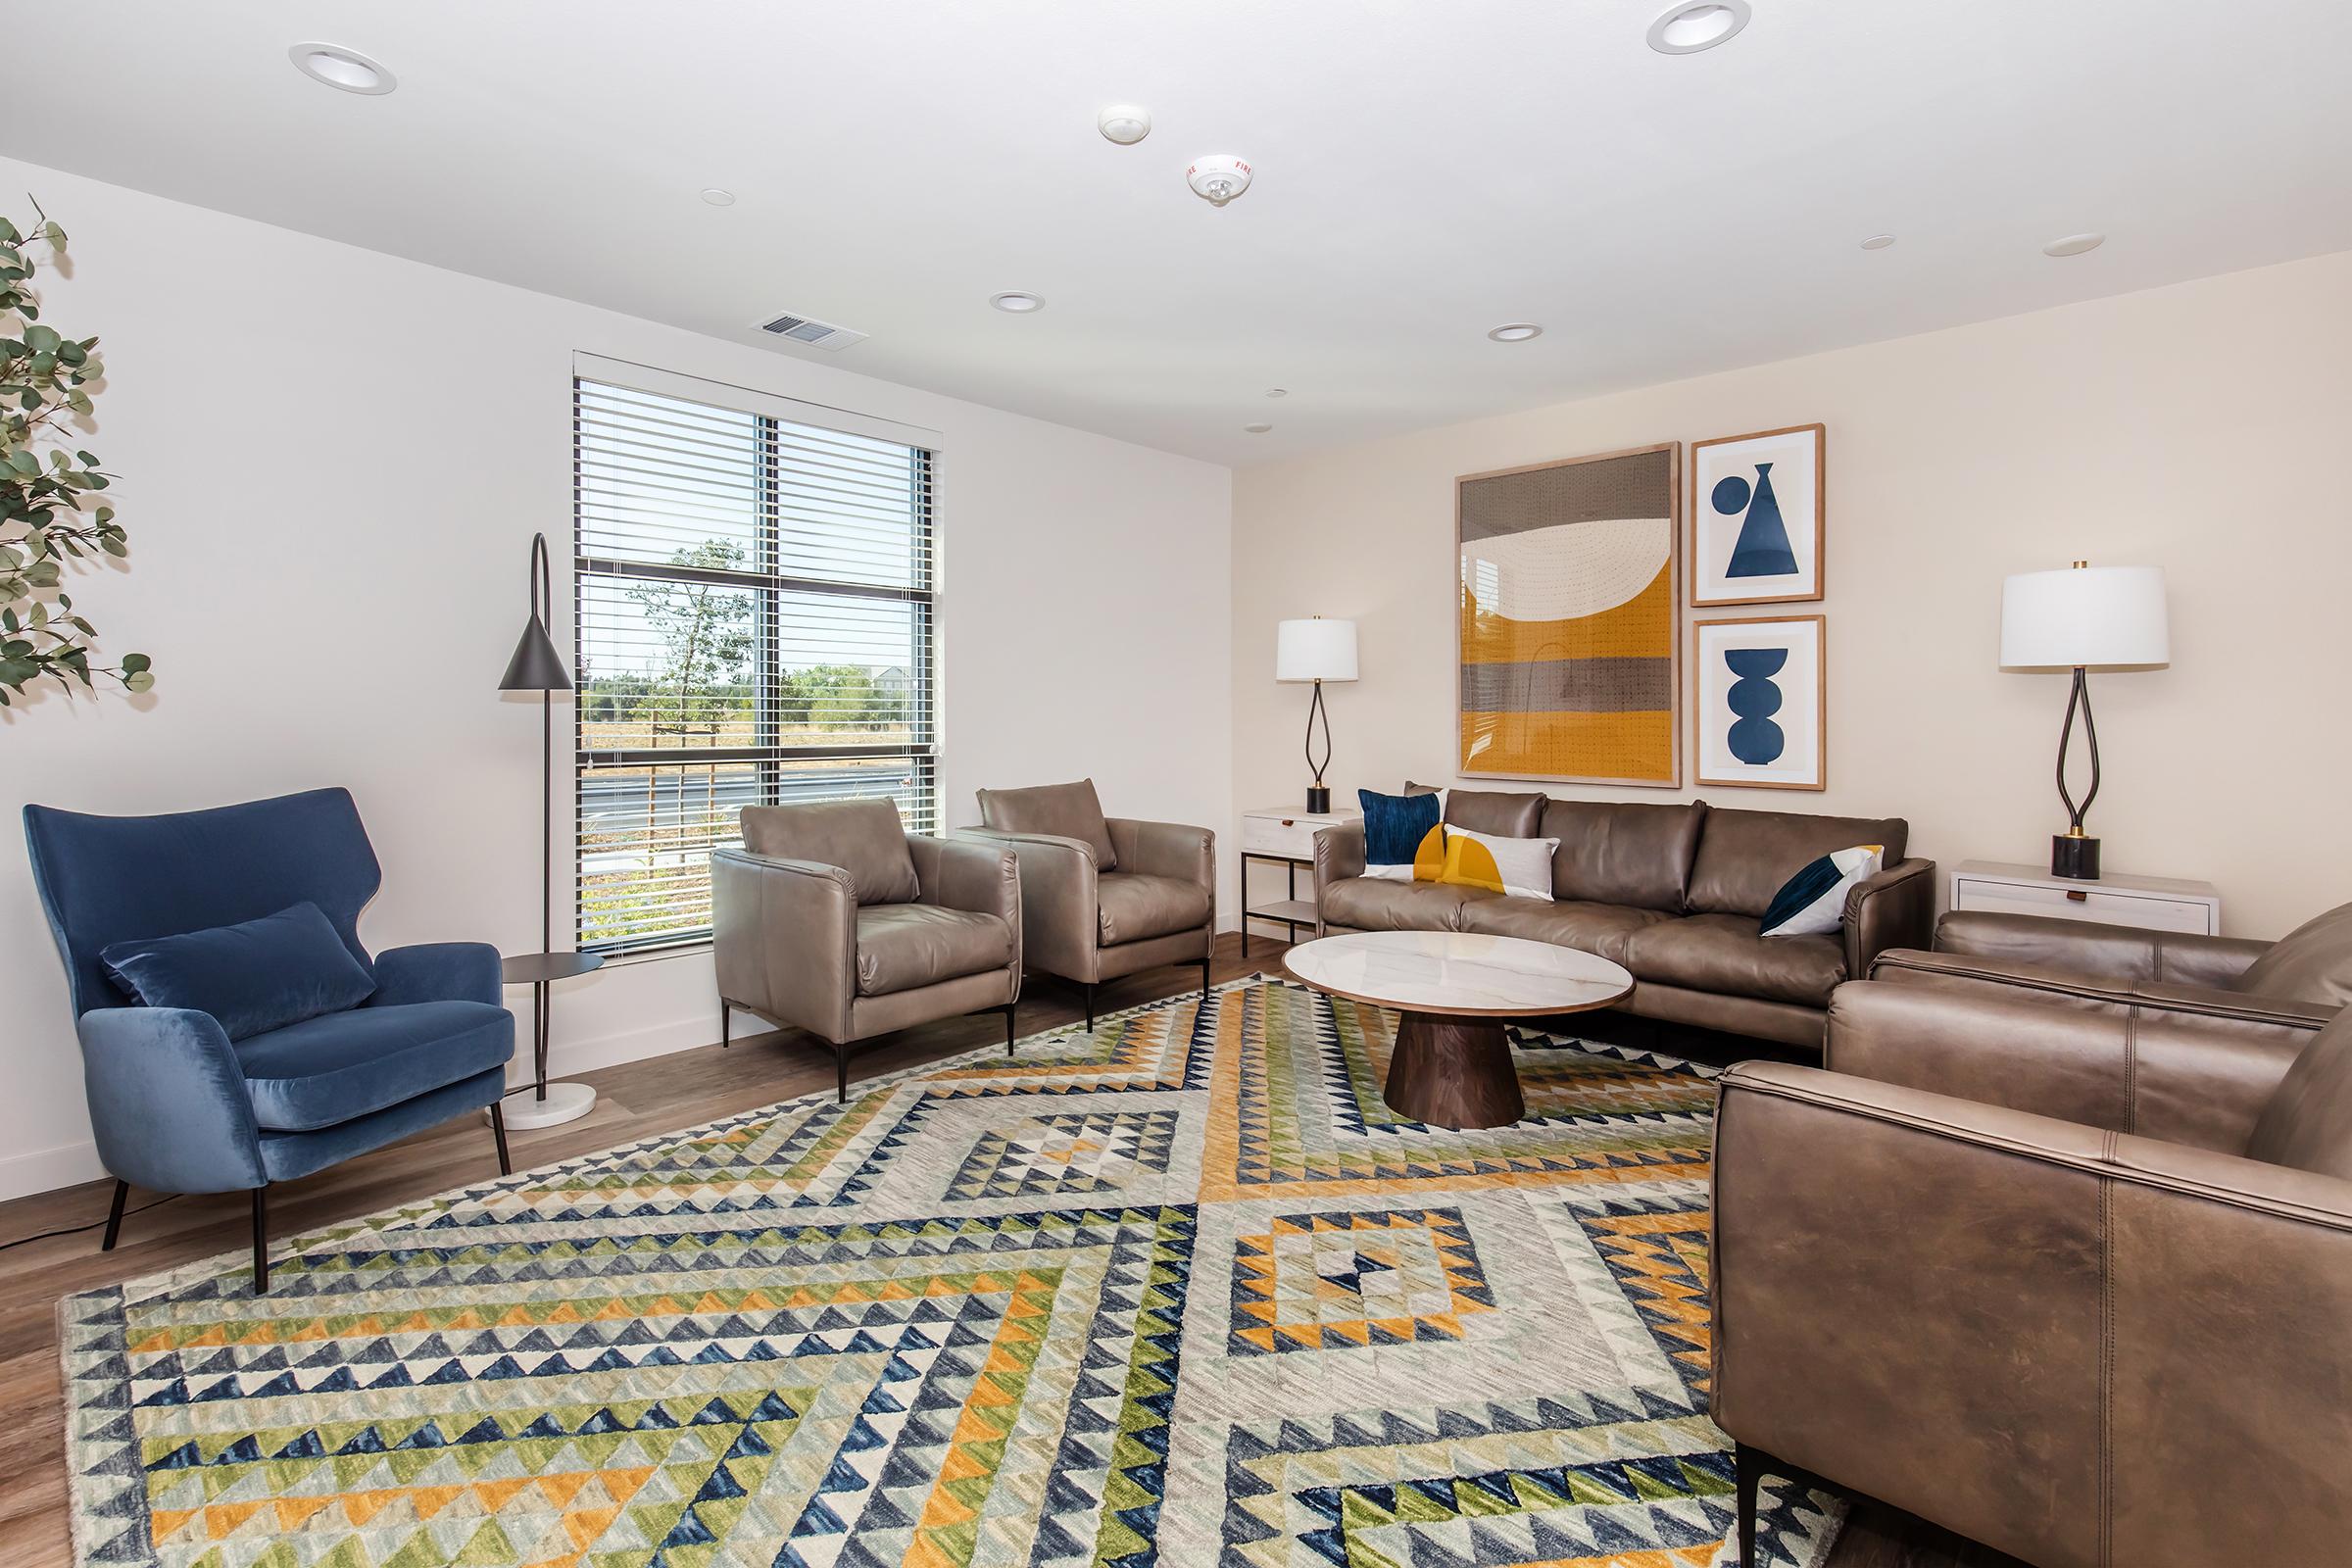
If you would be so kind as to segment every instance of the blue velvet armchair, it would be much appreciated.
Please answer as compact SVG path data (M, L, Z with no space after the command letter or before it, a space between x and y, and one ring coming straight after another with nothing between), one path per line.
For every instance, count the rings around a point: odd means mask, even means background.
M172 1193L253 1192L254 1293L268 1292L267 1193L270 1183L300 1177L470 1110L489 1107L502 1174L511 1169L500 1103L515 1030L503 1003L499 953L484 943L441 943L391 949L371 959L359 941L357 918L381 885L381 870L349 792L326 789L216 808L138 817L104 817L30 805L24 815L33 876L69 976L98 1153L118 1182L103 1246L115 1246L129 1187ZM100 953L117 943L204 931L260 919L304 903L315 905L374 985L360 1004L237 1039L209 1011L140 1004L110 974Z

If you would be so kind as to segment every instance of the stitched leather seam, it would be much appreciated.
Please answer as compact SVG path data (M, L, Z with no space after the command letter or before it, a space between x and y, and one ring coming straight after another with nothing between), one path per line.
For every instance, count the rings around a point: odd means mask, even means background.
M2115 1295L2113 1253L2113 1225L2114 1180L2103 1178L2100 1183L2101 1312L2100 1408L2099 1417L2099 1504L2098 1554L2101 1565L2113 1564L2114 1468L2113 1417L2115 1371ZM2111 1160L2116 1153L2116 1135L2110 1132L2103 1142L2103 1153Z
M2328 1020L2300 1011L2272 1009L2246 1004L2232 1004L2166 998L2151 998L2139 993L2087 984L2072 984L2021 976L2008 971L1969 966L1949 961L1945 955L1927 955L1933 961L1921 963L1901 950L1888 950L1873 959L1872 969L1899 969L1924 975L1938 975L1998 984L2018 990L2085 998L2124 1005L2136 1004L2192 1016L2307 1027L2315 1031Z
M2126 1100L2124 1121L2124 1131L2136 1134L2136 1101L2137 1034L2141 1009L2135 1005L2129 1012L2126 1019L2124 1088Z

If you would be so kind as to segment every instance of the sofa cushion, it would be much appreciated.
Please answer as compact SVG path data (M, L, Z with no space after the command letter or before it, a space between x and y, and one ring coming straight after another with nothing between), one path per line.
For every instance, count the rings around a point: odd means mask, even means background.
M2352 1181L2352 1009L2331 1020L2305 1046L2268 1102L2245 1150L2246 1157Z
M999 916L914 903L860 906L858 912L856 968L858 992L864 996L888 995L1010 965L1014 948L1011 924Z
M1461 911L1469 904L1502 897L1477 888L1449 884L1392 881L1358 877L1332 883L1323 890L1319 912L1328 924L1364 930L1462 931Z
M1625 965L1629 941L1636 932L1673 917L1657 910L1591 903L1551 903L1507 897L1466 904L1461 910L1462 929L1473 933L1539 941L1589 953Z
M1560 840L1554 857L1553 897L1681 913L1707 808L1703 802L1670 805L1550 800L1542 816L1542 836Z
M848 872L859 906L907 904L919 897L919 884L896 804L885 797L783 806L744 807L741 819L745 848L755 855L835 866Z
M1448 788L1442 791L1446 794L1445 820L1447 824L1497 836L1522 838L1537 837L1546 798L1543 793L1502 792ZM1441 787L1406 782L1404 792L1407 796L1441 792Z
M2232 989L2245 994L2279 1000L2304 1001L2341 1006L2352 1003L2352 903L2328 911L2303 924L2278 942L2240 975Z
M381 1110L502 1065L513 1055L514 1016L503 1007L475 1002L444 1001L354 1009L319 1016L252 1037L234 1045L257 1124L265 1131L299 1132L328 1127Z
M1119 862L1092 777L1071 783L1005 790L977 791L983 825L995 831L1072 838L1091 844L1099 871L1114 870Z
M1100 944L1104 947L1199 928L1208 921L1210 908L1209 891L1192 880L1113 871L1098 877L1098 919Z
M1883 863L1891 867L1905 857L1908 824L1901 818L1870 819L1717 808L1705 813L1686 903L1692 911L1762 916L1781 888L1806 864L1835 851L1865 843L1884 846Z
M1845 978L1844 947L1836 937L1815 935L1763 939L1757 918L1739 914L1709 913L1660 921L1631 934L1623 961L1639 980L1711 993L1826 1007L1831 992Z
M114 942L102 950L99 957L113 980L146 1006L193 1009L214 1016L232 1042L359 1005L376 990L374 979L353 955L318 905L304 902L258 919L175 935Z

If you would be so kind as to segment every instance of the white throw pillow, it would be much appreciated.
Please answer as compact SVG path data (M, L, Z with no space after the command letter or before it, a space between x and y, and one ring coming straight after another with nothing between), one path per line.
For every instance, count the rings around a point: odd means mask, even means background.
M1560 841L1556 838L1512 838L1479 833L1449 824L1446 829L1446 862L1440 882L1478 887L1515 897L1552 901L1552 858Z

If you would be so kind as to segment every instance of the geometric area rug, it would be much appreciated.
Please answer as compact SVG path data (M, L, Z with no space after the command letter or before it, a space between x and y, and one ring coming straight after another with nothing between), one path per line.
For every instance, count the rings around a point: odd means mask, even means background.
M1262 1568L1484 1568L1532 1563L1694 1568L1730 1562L1735 1490L1729 1443L1708 1419L1707 1181L1713 1071L1669 1056L1514 1029L1529 1116L1510 1128L1459 1133L1398 1118L1381 1100L1394 1015L1260 978L1148 1005L1102 1021L855 1085L847 1105L821 1094L426 1200L281 1243L269 1297L227 1256L63 1301L73 1523L80 1562L180 1568L979 1568L1022 1564ZM1758 1555L1781 1568L1816 1568L1837 1533L1841 1505L1787 1483L1767 1483Z

